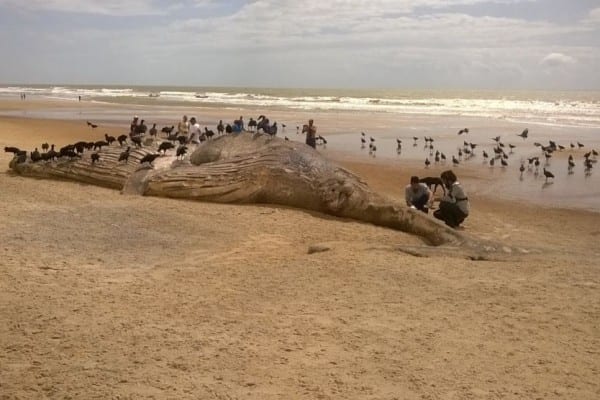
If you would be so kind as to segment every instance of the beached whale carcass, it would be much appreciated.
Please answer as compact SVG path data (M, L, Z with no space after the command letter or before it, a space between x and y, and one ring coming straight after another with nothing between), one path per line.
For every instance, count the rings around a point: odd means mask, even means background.
M145 194L152 195L230 203L260 203L277 204L317 211L336 216L365 221L419 235L425 238L429 243L437 245L456 241L461 235L419 212L393 203L374 192L356 175L326 158L321 154L303 143L283 140L262 134L244 133L240 135L228 135L203 144L190 157L191 165L152 173L148 176L143 190Z
M147 154L156 152L158 144L132 150L127 163L117 161L122 150L115 146L104 147L99 153L101 162L91 163L88 154L79 159L61 160L55 162L21 163L11 162L11 168L20 175L38 177L68 179L123 190L129 193L224 203L261 203L285 205L367 222L415 234L423 238L432 245L453 244L465 246L475 250L483 249L492 250L487 243L479 247L479 242L445 226L427 215L386 198L372 191L358 176L327 159L317 151L300 142L287 141L268 135L245 132L240 134L223 136L203 143L192 153L188 162L177 161L174 154L157 158L154 168L141 168L139 160Z

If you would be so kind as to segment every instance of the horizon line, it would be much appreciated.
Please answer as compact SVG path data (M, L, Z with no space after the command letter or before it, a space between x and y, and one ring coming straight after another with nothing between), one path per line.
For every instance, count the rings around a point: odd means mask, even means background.
M331 86L313 87L273 86L256 86L252 85L248 86L228 85L192 85L170 84L150 84L100 83L60 83L52 82L42 83L38 82L34 83L14 82L0 82L0 86L37 86L76 87L122 87L120 88L159 87L190 88L204 88L253 89L296 90L344 90L369 91L456 91L517 92L521 91L572 92L600 92L600 88L498 88L477 88L439 87L423 87L419 88L399 87L335 87Z

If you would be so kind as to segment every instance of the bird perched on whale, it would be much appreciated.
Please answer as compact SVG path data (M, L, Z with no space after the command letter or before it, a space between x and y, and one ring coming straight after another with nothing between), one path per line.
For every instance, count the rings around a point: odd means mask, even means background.
M130 153L130 147L126 147L128 148L123 152L120 155L118 159L119 162L124 161L127 163Z
M21 151L19 148L11 146L6 147L5 145L4 150L5 152L9 152L14 154L15 155Z
M172 142L167 141L163 141L159 146L158 151L161 152L162 150L163 154L166 154L166 151L175 147Z
M108 144L109 145L110 145L117 140L115 138L114 136L110 136L106 134L105 135L104 134L105 138L105 139Z
M96 141L94 144L94 145L93 149L96 150L96 149L101 150L102 147L104 146L108 146L109 144L105 141Z
M143 157L140 160L140 164L148 163L151 166L153 166L153 163L156 158L160 157L160 154L156 153L154 154L147 154Z
M180 156L182 160L183 159L187 153L188 148L184 145L180 145L177 149L176 151L176 155L179 160Z
M100 157L99 153L96 152L91 154L91 161L92 165L99 161Z
M121 134L123 135L121 135L117 137L117 141L118 141L120 146L124 146L122 145L127 142L127 135Z

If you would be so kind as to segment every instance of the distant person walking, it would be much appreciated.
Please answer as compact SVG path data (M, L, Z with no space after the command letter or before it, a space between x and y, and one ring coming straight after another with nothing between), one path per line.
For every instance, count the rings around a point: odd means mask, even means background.
M467 196L461 185L458 181L456 175L450 170L442 172L441 176L440 176L447 190L446 195L443 196L439 204L439 209L434 212L434 217L443 221L449 226L453 228L458 228L464 219L468 217L470 210L470 204Z
M312 125L314 124L313 118L308 121L308 125L304 126L303 130L306 134L306 139L305 143L310 146L314 148L316 148L316 134L317 130L316 126Z

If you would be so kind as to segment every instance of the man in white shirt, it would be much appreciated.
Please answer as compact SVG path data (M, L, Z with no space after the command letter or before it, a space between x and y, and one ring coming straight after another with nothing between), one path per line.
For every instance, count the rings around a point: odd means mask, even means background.
M189 133L189 143L196 144L200 144L200 137L201 133L200 130L200 126L197 122L195 117L191 117L193 118L190 118Z
M418 176L411 176L410 184L406 186L405 191L405 198L407 206L417 209L426 213L429 211L429 207L433 202L433 194L426 184L420 182Z

